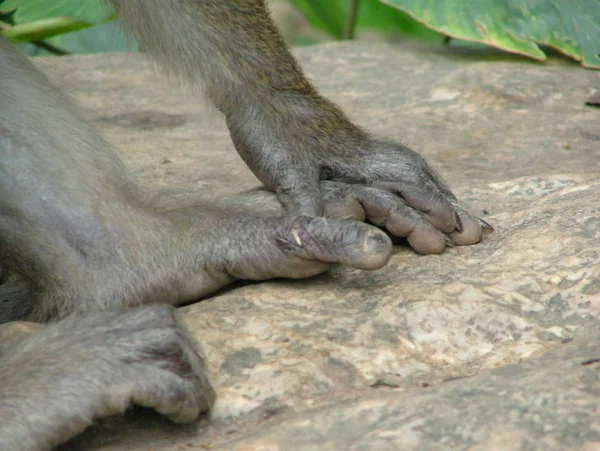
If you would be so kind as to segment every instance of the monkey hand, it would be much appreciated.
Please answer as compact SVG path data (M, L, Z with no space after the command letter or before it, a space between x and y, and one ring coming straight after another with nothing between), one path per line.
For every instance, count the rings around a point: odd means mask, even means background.
M436 216L430 212L417 209L392 189L337 182L323 181L319 183L325 206L325 216L331 218L365 220L387 231L394 238L405 238L414 251L420 254L431 254L440 253L448 246L473 244L480 241L482 232L489 233L494 229L485 222L472 216L456 204L456 200L450 192L448 198L454 211L455 223L444 224L441 220L442 215ZM445 214L451 218L452 211Z
M288 211L317 216L324 214L326 201L320 181L340 182L347 185L346 191L365 208L366 218L396 236L407 237L410 245L419 253L441 253L447 244L466 245L479 242L483 231L492 229L457 205L458 201L449 188L420 155L403 145L368 134L350 122L337 106L317 95L291 94L287 93L272 101L268 109L245 108L226 119L235 147L245 161L266 187L274 191ZM339 186L334 190L341 194Z
M2 404L0 411L0 449L21 450L49 449L81 432L96 418L123 413L132 403L153 408L176 422L189 422L211 407L216 396L210 384L203 361L192 339L176 319L173 307L154 305L131 310L109 311L70 317L57 323L49 325L40 332L22 341L0 359L0 397Z

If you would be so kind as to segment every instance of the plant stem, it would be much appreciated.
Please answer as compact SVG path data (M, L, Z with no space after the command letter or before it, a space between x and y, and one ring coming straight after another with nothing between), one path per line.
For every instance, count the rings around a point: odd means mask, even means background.
M360 5L360 0L352 0L350 5L350 9L348 15L344 31L344 39L351 40L355 39L355 31L358 14L358 10Z
M70 55L71 53L47 42L43 41L35 40L36 41L31 41L31 43L38 47L43 49L53 54L54 55L59 56Z

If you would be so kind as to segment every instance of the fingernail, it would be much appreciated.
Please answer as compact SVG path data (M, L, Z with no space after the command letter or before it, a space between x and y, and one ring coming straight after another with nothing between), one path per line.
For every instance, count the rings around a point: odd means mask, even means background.
M298 232L294 229L293 228L291 232L296 242L299 247L302 247L302 242Z
M377 254L387 252L391 245L391 241L389 237L382 232L376 231L378 232L370 232L368 236L365 239L363 249L364 252Z
M454 212L455 222L456 226L455 224L456 231L461 232L463 229L462 222L457 212Z
M481 225L482 229L482 233L483 235L487 235L493 232L494 230L493 226L487 222L481 219L482 218L477 218Z

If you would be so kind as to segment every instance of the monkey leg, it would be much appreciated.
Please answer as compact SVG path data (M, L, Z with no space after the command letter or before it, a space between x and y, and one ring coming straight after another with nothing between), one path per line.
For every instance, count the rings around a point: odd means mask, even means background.
M138 309L91 313L81 316L73 316L45 327L33 335L16 342L0 356L0 449L17 451L48 450L81 432L97 418L122 413L133 404L153 408L176 422L190 422L213 405L215 397L199 347L175 316L173 308L166 306L147 306Z

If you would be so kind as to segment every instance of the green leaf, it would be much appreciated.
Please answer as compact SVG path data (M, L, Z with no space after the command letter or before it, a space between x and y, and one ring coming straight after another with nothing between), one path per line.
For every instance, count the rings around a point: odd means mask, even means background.
M316 28L329 34L337 39L342 39L344 30L344 20L348 6L348 2L344 0L328 0L325 2L321 0L289 0L306 18L309 23Z
M57 35L71 32L94 26L94 23L77 20L67 17L53 17L55 18L43 19L17 25L2 31L3 35L13 42L24 42L39 41Z
M359 29L364 29L377 30L385 32L394 31L416 36L442 39L438 33L433 33L417 21L412 18L407 14L383 4L376 0L361 0L358 12L358 20L357 24ZM348 9L346 7L346 15Z
M405 13L397 10L381 3L377 0L361 0L358 12L357 30L374 30L386 33L393 32L398 32L430 39L441 39L440 35L432 31ZM329 34L337 39L342 39L344 34L344 27L350 10L351 0L289 0L304 15L309 23L316 28Z
M39 20L62 16L69 17L85 22L103 22L109 18L112 14L111 10L101 1L93 0L5 0L0 5L0 12L5 13L15 11L13 18L15 24L22 24Z
M429 27L451 37L482 43L508 51L525 55L538 60L545 60L546 56L538 45L547 45L581 62L586 67L600 69L600 0L408 0L379 0L383 3L399 8Z

